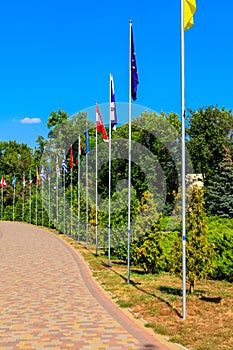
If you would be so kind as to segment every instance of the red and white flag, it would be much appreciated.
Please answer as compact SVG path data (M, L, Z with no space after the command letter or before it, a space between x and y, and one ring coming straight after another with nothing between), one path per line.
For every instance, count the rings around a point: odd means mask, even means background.
M96 104L96 125L97 131L102 133L102 137L104 142L109 142L105 127L103 123L103 122L99 109L97 102Z
M0 183L0 187L6 188L7 186L4 178L3 175Z

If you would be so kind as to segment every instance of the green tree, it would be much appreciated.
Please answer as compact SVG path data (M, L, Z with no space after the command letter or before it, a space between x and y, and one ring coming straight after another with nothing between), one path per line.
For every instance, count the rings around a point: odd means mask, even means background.
M213 245L209 242L208 235L208 228L206 216L204 208L204 201L203 190L196 185L194 185L192 198L187 211L186 218L186 274L187 280L190 284L190 293L194 293L194 288L196 281L206 278L211 275L214 265L213 263L214 253ZM179 232L171 248L170 271L181 278L182 275L182 255L181 232Z
M212 107L204 107L196 111L190 111L189 126L186 131L188 140L187 142L189 153L191 156L193 166L196 173L201 173L205 182L207 184L219 169L224 155L222 146L224 145L229 148L232 148L233 136L232 129L233 131L233 116L231 111L226 111L224 108L220 109L210 106Z
M59 126L60 125L68 120L69 117L67 113L64 111L60 109L59 108L57 112L53 111L51 112L49 118L48 116L47 126L50 130L48 136L48 137L52 137L50 136L55 133L56 130Z
M171 113L167 115L164 113L159 114L146 111L132 121L132 167L131 182L136 191L137 197L140 201L144 192L148 190L156 195L161 206L158 210L163 210L168 213L172 211L175 199L174 193L177 193L179 185L178 180L178 176L179 168L181 164L180 159L181 150L179 141L181 129L181 125L177 114ZM128 160L118 157L120 148L122 147L122 140L128 140L128 125L126 124L118 128L112 135L113 142L114 146L112 150L112 183L111 188L113 193L119 180L123 180L128 178ZM100 193L106 198L108 194L108 163L101 170L101 181L99 184ZM163 202L165 196L165 207ZM125 150L127 153L127 144Z
M209 235L209 239L214 245L215 256L214 260L215 264L214 270L211 277L215 279L221 280L225 279L226 280L233 281L233 230L232 219L222 218L218 216L212 216L208 218Z
M150 273L154 274L165 270L166 266L166 261L165 238L165 233L158 230L155 225L152 230L150 230L144 234L137 240L133 242L132 247L132 262L137 265L143 268L146 273Z
M205 190L206 204L210 215L217 215L221 217L233 218L233 162L232 155L229 148L223 146L224 152L224 157L220 165L219 171L215 175L208 185Z

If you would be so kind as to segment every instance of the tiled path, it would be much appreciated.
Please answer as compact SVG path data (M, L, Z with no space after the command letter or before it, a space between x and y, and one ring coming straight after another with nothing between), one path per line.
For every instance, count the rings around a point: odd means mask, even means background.
M19 223L7 222L0 222L0 342L0 349L12 350L21 349L25 350L42 349L109 349L113 350L142 349L158 349L163 350L174 349L173 345L168 347L161 343L119 309L99 288L93 280L85 264L78 254L60 238L52 233L34 226Z

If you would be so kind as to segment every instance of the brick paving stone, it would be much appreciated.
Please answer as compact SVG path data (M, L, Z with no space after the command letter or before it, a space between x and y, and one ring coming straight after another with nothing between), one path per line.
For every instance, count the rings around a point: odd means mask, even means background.
M32 225L28 225L21 223L0 221L0 273L1 277L0 292L0 350L9 350L28 349L32 350L49 349L75 349L94 350L98 349L125 350L140 350L147 349L168 350L172 347L163 344L136 323L124 313L104 294L91 277L87 267L77 252L60 238L52 233Z

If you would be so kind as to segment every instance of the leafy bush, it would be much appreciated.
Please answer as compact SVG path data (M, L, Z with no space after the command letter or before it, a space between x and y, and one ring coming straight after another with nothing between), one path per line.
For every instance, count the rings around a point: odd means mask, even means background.
M137 265L143 268L146 273L150 273L154 274L166 269L165 246L164 244L165 238L164 232L163 232L156 229L148 232L139 238L134 244L133 251L134 251L133 258L133 262Z
M215 268L212 274L211 273L211 278L222 280L224 279L229 280L233 280L233 219L220 218L216 216L208 219L209 230L208 234L209 236L209 240L213 243L214 247L215 255Z

